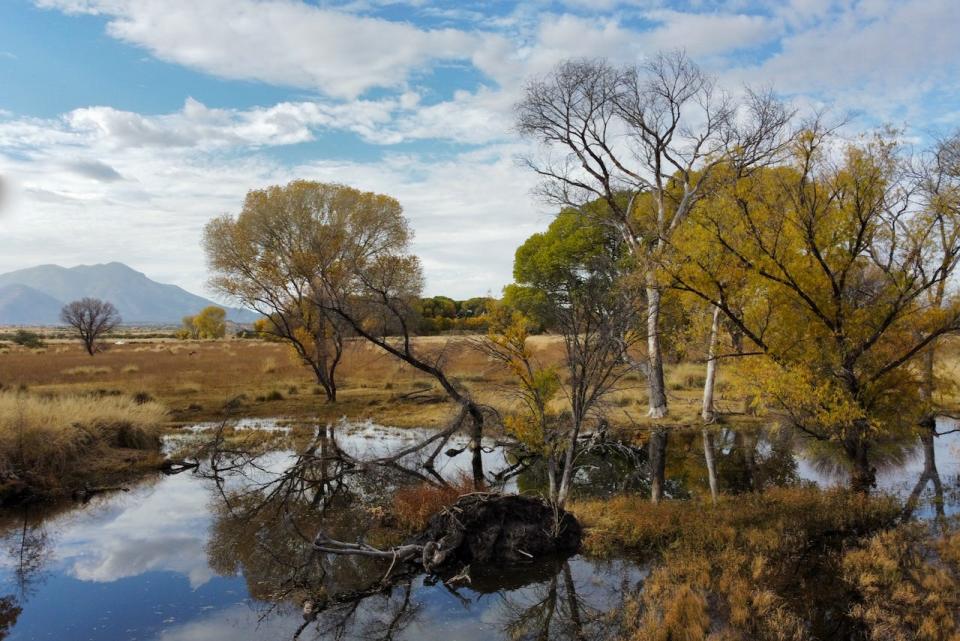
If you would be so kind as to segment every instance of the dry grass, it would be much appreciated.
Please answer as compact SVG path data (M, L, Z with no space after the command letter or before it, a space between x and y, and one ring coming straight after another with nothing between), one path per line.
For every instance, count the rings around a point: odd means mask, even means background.
M851 605L859 600L845 577L842 565L844 552L867 536L893 526L900 514L900 504L890 497L866 497L847 492L795 487L727 498L715 506L697 501L669 502L654 506L637 497L622 497L607 501L582 501L572 508L588 529L586 549L604 555L629 549L659 559L640 592L629 599L623 615L623 639L630 641L703 640L707 638L810 641L817 638L849 638L840 630L861 625L850 617Z
M25 393L0 392L0 475L5 482L1 493L8 499L14 494L54 494L79 484L92 483L91 473L96 472L95 477L144 459L143 455L116 456L119 450L156 451L159 445L159 428L167 418L165 408L154 402L139 403L130 397L89 395L47 396Z
M475 487L468 475L465 474L452 484L447 486L440 486L424 483L408 486L399 489L394 495L392 513L398 526L405 532L419 532L425 528L430 517L456 502L463 495L474 491Z
M90 376L110 374L113 371L111 367L99 366L78 366L63 370L63 374L67 376Z
M348 340L338 375L338 403L326 405L322 396L306 392L317 385L310 371L292 358L292 350L283 344L251 340L226 340L212 341L129 342L114 346L92 359L75 343L60 343L43 356L18 347L0 356L0 387L15 388L24 385L37 392L60 394L116 390L127 395L145 391L170 408L173 421L185 422L222 419L224 404L242 395L247 399L232 410L247 416L283 416L335 421L342 416L358 420L369 419L398 426L440 426L446 424L455 409L439 391L409 396L409 392L436 387L432 379L362 340ZM506 391L511 383L510 375L488 357L472 348L465 337L423 337L415 339L415 347L428 358L440 358L448 374L481 402L508 411L515 401ZM645 425L646 387L638 377L631 377L611 400L611 424L622 427ZM702 391L698 388L670 389L671 412L663 424L685 425L696 421ZM537 336L530 339L533 352L545 364L560 363L564 345L558 336ZM668 365L669 379L695 381L702 364ZM739 403L721 396L718 402L722 409L739 409ZM301 393L291 395L287 390L296 387Z

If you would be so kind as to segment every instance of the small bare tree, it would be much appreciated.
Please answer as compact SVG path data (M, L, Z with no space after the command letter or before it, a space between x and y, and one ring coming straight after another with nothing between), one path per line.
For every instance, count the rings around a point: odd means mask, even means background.
M94 298L86 297L63 306L60 315L61 321L72 328L82 341L87 352L92 356L100 349L99 342L102 336L113 329L122 322L119 313L112 303Z

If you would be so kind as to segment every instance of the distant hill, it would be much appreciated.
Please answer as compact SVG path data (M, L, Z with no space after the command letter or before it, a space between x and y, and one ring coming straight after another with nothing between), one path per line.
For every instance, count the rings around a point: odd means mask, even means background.
M0 324L9 325L43 325L56 323L63 303L52 297L28 286L17 284L0 286Z
M0 275L0 325L59 325L59 310L67 302L85 297L94 297L109 301L117 307L125 324L164 324L179 323L183 316L195 314L205 307L216 303L174 285L158 283L124 264L113 262L108 264L84 265L68 268L55 265L43 265ZM240 323L253 322L259 315L246 310L226 308L228 320Z

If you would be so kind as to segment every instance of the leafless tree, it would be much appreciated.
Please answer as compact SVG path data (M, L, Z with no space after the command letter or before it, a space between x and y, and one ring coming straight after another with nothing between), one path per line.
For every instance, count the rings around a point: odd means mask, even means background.
M432 377L448 397L461 408L447 428L416 445L415 450L433 446L432 460L442 449L449 438L469 420L474 481L478 488L485 483L481 455L481 442L485 420L484 409L444 371L444 351L430 352L419 349L413 340L416 315L415 303L422 289L422 273L418 257L408 254L398 253L390 256L379 256L372 260L358 260L342 265L336 275L320 274L313 289L319 294L314 302L326 313L336 318L355 334L414 368ZM351 274L350 286L338 286L336 278L346 270Z
M520 133L543 144L548 152L541 158L525 158L526 164L544 179L539 193L548 202L577 207L600 198L610 206L609 223L619 231L643 270L646 288L647 376L649 383L649 416L662 418L667 410L660 339L661 284L656 274L656 257L676 228L684 222L693 206L709 191L716 167L730 163L742 172L770 162L784 146L791 113L769 92L747 91L743 100L736 100L716 88L714 80L702 72L682 51L657 55L640 65L617 67L604 60L575 60L561 63L549 76L531 81L515 113ZM559 156L548 153L559 149Z
M86 297L63 306L60 315L61 321L72 328L82 341L87 352L92 356L99 350L99 341L103 335L112 330L122 322L119 313L112 303L94 298Z

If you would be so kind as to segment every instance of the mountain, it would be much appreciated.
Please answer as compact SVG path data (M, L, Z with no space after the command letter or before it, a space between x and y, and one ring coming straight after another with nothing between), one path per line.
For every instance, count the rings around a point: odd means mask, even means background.
M68 268L55 265L42 265L0 275L0 324L58 324L59 309L66 303L84 297L100 298L115 304L125 324L161 324L180 323L183 316L195 314L208 305L218 304L174 285L158 283L122 263L113 262L108 264L84 265ZM259 316L255 313L240 309L226 308L228 320L242 323L251 322ZM56 306L56 312L51 314L52 305Z
M33 288L19 284L13 284L5 286L0 286L0 324L11 325L48 325L58 323L59 314L63 304L55 298Z

